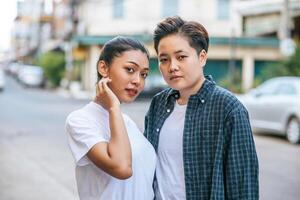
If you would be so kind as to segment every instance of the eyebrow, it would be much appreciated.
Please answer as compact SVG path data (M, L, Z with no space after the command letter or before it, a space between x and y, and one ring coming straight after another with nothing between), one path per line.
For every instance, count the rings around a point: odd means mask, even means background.
M127 61L126 63L134 64L136 66L140 68L142 68L142 70L149 70L149 67L143 67L139 66L136 62L132 61Z
M174 54L183 53L187 53L183 50L179 50L174 52L176 53Z
M174 54L183 53L187 53L183 50L178 50L174 52ZM169 54L163 53L162 53L157 56L159 57L166 56Z

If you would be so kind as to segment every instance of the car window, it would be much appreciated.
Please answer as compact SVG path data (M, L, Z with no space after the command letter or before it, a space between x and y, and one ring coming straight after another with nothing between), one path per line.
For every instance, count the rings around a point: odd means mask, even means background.
M274 81L267 81L264 83L256 89L256 95L262 96L267 95L274 95L276 92L277 86L278 88L278 83Z
M279 85L278 86L275 93L278 95L296 95L297 93L297 91L295 87L292 83L282 83Z

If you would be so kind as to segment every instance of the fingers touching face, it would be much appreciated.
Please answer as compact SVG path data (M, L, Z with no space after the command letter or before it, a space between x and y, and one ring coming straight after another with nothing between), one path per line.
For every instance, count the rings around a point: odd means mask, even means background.
M121 101L126 101L126 102L134 100L137 95L143 90L146 78L149 72L149 61L147 57L144 53L139 50L131 50L123 52L120 56L114 58L112 62L109 66L103 61L100 61L98 65L98 71L103 78L102 79L110 88L116 95Z

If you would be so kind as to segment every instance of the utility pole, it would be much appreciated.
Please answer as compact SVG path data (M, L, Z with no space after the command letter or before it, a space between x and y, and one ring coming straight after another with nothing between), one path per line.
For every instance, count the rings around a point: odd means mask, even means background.
M289 0L284 0L281 15L281 24L279 33L280 43L280 50L283 55L287 57L292 55L294 53L296 45L295 44L291 37L290 22L289 4Z
M230 85L233 84L234 84L235 69L236 61L235 59L236 55L235 56L236 52L236 44L235 31L233 27L231 30L231 34L229 42L230 50L230 56L228 72L228 80Z
M80 3L79 0L70 0L69 3L70 9L71 7L71 11L70 15L72 24L72 29L69 33L66 39L65 44L65 58L66 62L67 78L69 82L72 81L71 72L73 68L73 51L74 45L72 41L73 37L77 35L78 14L78 4Z
M281 32L282 36L281 34L281 39L291 38L289 37L291 36L290 32L289 21L290 23L289 10L289 0L284 0L283 4L282 15L282 25L281 30L282 28Z

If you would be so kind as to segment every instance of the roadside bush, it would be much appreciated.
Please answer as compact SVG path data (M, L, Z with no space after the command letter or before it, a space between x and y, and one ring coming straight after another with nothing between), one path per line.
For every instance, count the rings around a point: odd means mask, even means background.
M283 65L286 69L287 73L287 75L296 76L300 76L300 44L298 44L294 54L288 59L283 62Z
M51 86L55 87L59 86L61 80L64 76L65 70L65 56L63 52L50 51L43 54L36 60L35 64L41 66L44 70L45 75L46 79L50 82Z
M257 78L255 79L254 86L255 87L265 81L271 78L281 76L300 76L300 45L298 44L294 54L286 59L276 64L271 64L265 67L262 71L261 75Z
M234 74L229 74L224 78L220 80L218 84L223 87L231 91L232 92L236 93L240 93L244 92L242 90L241 82L242 82L241 78L241 74L240 70L236 70L232 73Z

